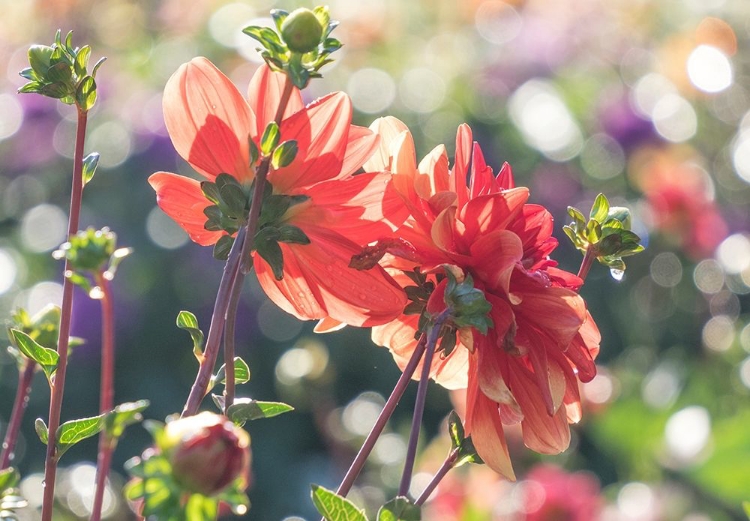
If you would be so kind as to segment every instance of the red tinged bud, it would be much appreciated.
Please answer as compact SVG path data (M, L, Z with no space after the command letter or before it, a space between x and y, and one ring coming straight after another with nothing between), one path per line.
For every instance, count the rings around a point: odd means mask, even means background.
M172 465L173 478L187 490L209 496L213 495L221 491L240 476L246 475L250 464L249 435L227 418L210 412L204 412L197 415L172 421L166 425L160 445Z

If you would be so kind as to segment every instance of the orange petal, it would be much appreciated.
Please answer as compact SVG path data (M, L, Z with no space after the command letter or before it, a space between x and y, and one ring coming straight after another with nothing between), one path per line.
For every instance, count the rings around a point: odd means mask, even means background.
M315 333L326 333L331 332L338 331L347 326L343 323L329 317L325 317L318 322L315 327L314 330Z
M481 393L479 393L475 402L473 418L471 429L467 426L466 433L471 435L472 441L479 455L488 466L508 480L515 481L515 476L512 466L502 425L496 403L491 400Z
M511 166L506 162L505 162L498 173L496 179L498 184L500 188L504 190L508 189L512 189L516 187L514 178L512 172Z
M284 89L286 80L286 74L272 71L265 62L258 69L253 76L248 88L248 98L249 104L255 114L257 126L253 137L262 136L267 124L275 120L276 115ZM304 108L299 88L293 87L282 119L286 118Z
M148 182L156 192L158 206L178 224L185 230L193 241L203 246L214 244L226 232L218 231L208 231L203 227L207 219L202 210L211 205L202 192L198 181L182 176L165 172L157 172L149 177Z
M550 286L545 286L540 282L528 281L523 284L516 284L516 280L520 280L522 276L514 277L511 282L511 292L522 296L522 303L514 308L520 329L522 323L526 323L538 330L547 334L562 349L566 349L585 321L587 313L584 300L576 293L565 288Z
M199 57L181 66L166 83L163 98L164 119L171 139L178 153L200 173L210 179L221 173L227 173L242 181L252 180L249 161L248 136L255 131L255 118L248 105L233 83L206 58Z
M362 166L373 154L379 145L380 137L367 128L351 125L349 129L348 137L344 159L341 171L337 178L342 178L349 177L362 167Z
M391 144L402 132L409 132L408 127L402 122L396 118L391 116L376 119L370 126L370 129L381 138L378 147L372 156L363 166L366 172L372 172L390 170L391 166Z
M459 208L463 207L468 200L468 196L467 177L469 173L469 164L471 160L472 148L472 132L469 126L465 124L461 124L458 130L456 140L456 151L453 170L450 179L450 189L458 195L458 204Z
M498 192L499 188L494 176L492 170L486 163L481 149L478 143L474 143L471 170L472 171L470 183L470 198L472 199L480 195L485 195Z
M527 188L519 188L499 193L478 197L468 202L461 210L459 214L459 219L466 226L465 240L469 243L473 242L476 236L483 233L507 228L519 215L523 209L524 203L528 200L529 192Z
M449 182L449 163L447 153L445 146L441 144L436 147L427 155L423 159L419 164L418 169L420 173L424 175L419 178L416 188L421 197L426 199L440 192L450 191Z
M505 294L509 293L510 278L515 267L522 257L523 253L521 241L515 233L501 229L482 235L470 248L472 258L476 264L475 270L489 290L499 290Z
M295 190L337 177L341 171L348 140L348 134L351 121L352 108L350 98L345 94L340 92L331 94L314 102L305 109L298 112L283 121L280 127L281 141L296 140L298 147L297 157L289 166L269 172L269 179L277 192L290 193Z

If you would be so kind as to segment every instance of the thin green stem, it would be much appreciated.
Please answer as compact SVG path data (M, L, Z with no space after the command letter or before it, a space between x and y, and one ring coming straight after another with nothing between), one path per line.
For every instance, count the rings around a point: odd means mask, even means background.
M417 447L426 398L427 390L433 357L440 332L443 324L453 311L449 308L439 314L432 325L427 338L426 349L415 404L411 430L403 472L399 490L399 496L406 496L409 488L416 456Z
M413 353L376 421L351 465L337 490L337 494L344 496L350 491L351 487L364 466L365 462L403 395L425 351L426 341L426 336L422 335Z
M30 359L25 359L23 371L19 371L19 379L13 407L8 426L2 446L2 453L0 456L0 470L8 468L13 459L15 447L18 437L23 417L28 403L34 373L37 366L36 362Z
M415 503L418 506L422 505L429 497L448 472L453 468L458 459L459 449L455 447L449 454L433 478L418 498Z
M102 349L100 395L100 414L106 413L114 409L114 379L115 357L114 310L113 298L110 281L104 273L97 273L96 282L102 292L101 304L102 316ZM101 517L101 512L105 487L116 442L105 429L100 433L97 460L97 470L95 496L92 510L91 521L99 521Z
M60 424L61 412L67 364L73 296L73 285L68 277L64 277L60 324L57 349L59 357L57 369L52 384L48 423L48 440L45 465L44 491L42 513L42 521L51 521L54 498L54 492L58 458L56 447L56 432ZM77 126L68 231L68 237L74 236L78 229L83 187L82 171L83 167L83 155L87 121L87 112L79 108ZM65 274L70 271L71 267L66 259L64 270Z

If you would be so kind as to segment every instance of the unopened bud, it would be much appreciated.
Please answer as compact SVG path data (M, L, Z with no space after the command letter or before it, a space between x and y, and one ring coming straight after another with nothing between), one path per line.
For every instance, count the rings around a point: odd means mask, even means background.
M323 28L315 14L311 10L304 8L299 8L292 12L284 21L281 27L281 33L283 38L290 50L301 53L306 53L312 51L319 45L323 32Z
M218 493L242 475L246 475L250 464L249 435L227 418L210 412L204 412L197 415L179 419L165 425L164 435L160 442L161 448L170 460L174 479L187 490L209 496Z

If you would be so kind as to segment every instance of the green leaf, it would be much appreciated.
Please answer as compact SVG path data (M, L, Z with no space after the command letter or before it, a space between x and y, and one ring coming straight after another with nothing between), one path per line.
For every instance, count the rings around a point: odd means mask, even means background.
M312 485L312 499L315 506L319 513L328 521L368 521L363 509L359 509L349 500L336 494L335 492L331 491L317 485Z
M93 288L89 279L85 276L77 272L66 272L66 277L75 285L83 289L87 294L91 294Z
M100 68L102 64L106 61L106 57L102 57L97 61L92 70L91 76L95 78L99 68Z
M44 79L48 82L53 83L61 83L65 84L71 81L72 77L72 73L69 65L64 62L58 62L48 68Z
M94 436L104 429L105 424L104 419L106 414L102 414L94 417L72 420L64 423L58 428L56 438L56 443L58 450L58 457L60 456L75 444L83 440Z
M264 230L269 230L269 228L265 228L256 235L255 247L257 252L271 267L276 280L281 281L284 275L283 268L283 253L277 241L271 238L258 240L258 238ZM262 235L267 235L272 232L269 232Z
M250 135L248 141L250 156L250 166L251 168L255 165L258 160L260 153L258 147Z
M220 201L225 206L227 215L236 219L244 218L246 213L246 208L248 200L247 196L238 184L231 183L227 183L219 186Z
M283 142L274 149L271 161L271 164L274 169L277 169L285 167L292 163L296 157L298 151L297 140L289 140Z
M246 421L273 417L294 410L292 406L279 402L262 402L247 398L237 398L234 404L227 408L226 415L234 422L241 425Z
M213 521L217 518L218 512L218 500L214 498L208 497L198 494L191 494L185 506L185 515L187 520L194 521Z
M204 181L200 183L201 190L208 200L210 200L215 205L219 203L220 199L220 193L218 188L216 184L212 182L208 181ZM205 211L205 209L203 213L210 217ZM216 208L214 207L207 207L210 208Z
M64 99L70 95L70 90L68 86L64 83L57 82L55 83L45 84L41 86L38 90L39 93L45 96L50 97L54 99Z
M85 157L83 161L83 168L82 173L84 187L94 177L98 164L100 156L98 152L93 152Z
M96 82L92 76L86 76L79 84L76 90L76 102L79 108L84 111L90 110L94 105L97 99Z
M35 426L35 430L41 442L46 445L48 444L48 429L43 419L37 418L34 425Z
M281 33L281 27L284 21L288 17L289 13L287 11L279 9L271 9L270 13L274 21L277 31Z
M196 316L190 312L184 310L179 312L176 321L177 327L186 331L190 334L194 345L193 348L193 353L200 363L203 359L203 351L204 335L200 328Z
M91 54L91 49L89 45L84 45L78 52L75 59L74 67L76 75L80 77L85 76L88 64L89 59Z
M234 357L234 366L235 384L244 384L250 380L250 369L246 362L240 357ZM208 388L209 390L217 384L225 384L226 380L226 364L222 364L216 374L212 377Z
M377 521L421 521L421 511L420 507L414 504L405 497L401 496L389 501L379 509L377 516Z
M742 503L745 514L748 518L750 521L750 501L746 501Z
M603 223L607 219L609 212L609 203L606 197L601 193L597 195L590 212L590 220L594 220L598 223Z
M286 224L278 227L279 241L280 242L307 245L311 242L305 233L299 228L292 225Z
M17 487L20 481L20 474L14 467L9 467L0 471L0 496L2 496L2 492L8 489Z
M39 78L44 78L50 65L50 62L53 51L53 47L42 45L32 45L29 49L28 54L28 58L30 66Z
M217 241L214 247L213 252L213 257L218 260L227 260L228 256L234 243L234 238L228 235L224 235Z
M18 89L18 93L39 93L42 87L41 83L35 81L31 81Z
M39 364L42 369L49 380L56 370L59 358L58 354L55 350L44 347L40 345L27 334L17 329L10 329L9 332L13 343L25 356Z
M260 144L260 148L263 155L266 156L270 155L279 143L280 137L279 125L276 122L272 121L266 127L262 136Z
M449 420L448 430L451 443L453 449L459 448L465 437L464 430L461 420L454 409L449 415L448 422Z
M142 421L142 417L141 413L149 406L150 402L147 400L138 400L140 401L126 403L116 406L113 411L106 414L104 422L106 431L112 438L117 439L121 437L126 427L135 423Z

